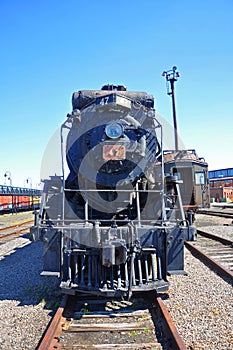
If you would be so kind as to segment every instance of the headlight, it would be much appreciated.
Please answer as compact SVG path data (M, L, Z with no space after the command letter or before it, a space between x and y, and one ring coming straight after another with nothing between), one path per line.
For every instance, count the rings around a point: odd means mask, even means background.
M116 139L122 136L123 132L123 128L122 125L116 122L112 122L114 123L111 123L107 125L106 124L105 131L106 134L109 138Z

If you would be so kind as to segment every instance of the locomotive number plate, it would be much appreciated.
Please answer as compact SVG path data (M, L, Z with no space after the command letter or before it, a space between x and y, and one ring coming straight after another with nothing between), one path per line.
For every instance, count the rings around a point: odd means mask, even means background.
M103 159L106 160L124 160L126 155L125 148L125 146L121 145L104 145L103 148Z

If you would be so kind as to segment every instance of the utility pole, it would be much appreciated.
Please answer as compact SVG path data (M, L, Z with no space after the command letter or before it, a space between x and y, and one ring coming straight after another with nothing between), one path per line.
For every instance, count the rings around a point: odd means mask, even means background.
M175 146L175 150L178 151L178 133L177 129L176 110L175 101L174 84L180 76L179 72L175 71L177 70L177 67L175 66L171 69L173 70L165 71L161 75L166 77L167 94L172 96L172 104L173 114L174 132ZM169 81L170 83L170 90L169 87Z

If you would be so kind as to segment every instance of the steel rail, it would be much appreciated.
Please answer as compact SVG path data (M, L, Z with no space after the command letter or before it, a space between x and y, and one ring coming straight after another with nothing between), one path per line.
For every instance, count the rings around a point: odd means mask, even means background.
M21 223L6 227L2 228L0 228L0 232L9 230L17 228L30 223L33 223L34 221L35 220L31 219L30 220L22 222Z
M172 349L177 350L187 350L187 348L184 342L184 341L178 332L176 327L172 319L171 318L167 309L165 306L164 302L162 301L161 297L157 297L156 299L157 305L158 303L159 310L162 315L162 319L164 320L165 324L164 331L165 329L166 334L171 340L172 345Z
M185 244L186 247L195 255L199 258L210 264L210 266L214 269L215 269L221 274L228 278L230 278L231 281L233 281L233 272L226 268L215 260L213 259L191 243L186 241Z
M59 340L59 337L62 331L62 316L63 312L68 300L68 295L64 295L60 305L52 319L50 324L49 325L40 342L36 350L45 350L54 349L58 347L56 345Z
M205 237L212 239L216 241L218 241L225 245L233 245L233 240L228 239L224 237L223 237L210 233L200 230L197 230L197 234L198 234Z
M197 214L201 214L205 215L221 217L228 218L232 218L233 220L233 212L231 213L227 212L227 213L216 211L212 210L214 211L202 209L198 209ZM233 208L233 207L231 208L232 210ZM222 207L221 209L223 209Z
M0 236L0 241L2 245L2 241L3 241L8 238L16 236L16 237L21 235L30 228L28 227L26 228L22 228L21 230L9 233L5 235Z
M30 226L24 227L21 226L23 226L29 223L30 222L25 222L19 225L15 225L10 227L7 227L3 229L1 229L0 234L0 243L2 244L6 243L3 241L8 241L7 239L11 237L14 238L21 235L27 231L29 230ZM8 232L11 229L16 229L16 231L14 231L4 234L4 231ZM31 224L33 221L32 219L32 221ZM20 226L21 228L19 229Z
M68 295L65 295L62 300L61 304L49 325L40 342L36 350L45 350L58 349L62 348L62 344L59 344L59 339L63 330L66 320L63 316L63 313L68 301ZM161 296L157 296L155 300L153 298L156 309L156 313L159 313L159 316L162 318L163 330L170 344L170 350L188 350L182 338L179 334L161 298ZM107 343L102 345L107 346ZM100 314L103 315L102 311ZM82 345L79 346L82 348Z

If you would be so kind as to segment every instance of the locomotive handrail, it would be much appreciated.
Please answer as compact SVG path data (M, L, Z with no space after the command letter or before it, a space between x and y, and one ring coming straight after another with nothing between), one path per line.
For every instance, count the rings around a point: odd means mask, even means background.
M158 225L165 224L164 227L168 227L169 222L170 223L177 223L177 221L175 218L174 220L170 219L166 221L165 221L161 219L141 219L140 222L147 223L152 223ZM101 219L101 222L111 222L116 223L121 222L122 224L123 220L125 224L135 224L140 223L138 219L133 220L129 220L117 219L111 219L113 220L107 219ZM83 224L84 227L86 223L86 219L65 219L64 222L66 223L70 223L74 224L69 227L70 228L71 228L77 224ZM61 229L68 228L65 226L64 228L63 224L63 220L57 219L56 220L50 219L49 221L53 223L55 225L56 223L56 229ZM45 223L47 223L48 219L43 219L40 224L41 226ZM88 223L91 223L96 220L93 219L90 219L89 218Z
M131 190L115 189L70 189L64 188L64 191L69 192L107 192L111 191L122 192L132 192L132 188ZM145 192L151 193L149 192L153 193L157 192L159 193L164 191L160 190L146 190L147 191ZM144 193L145 191L145 190L139 190L135 190L135 192L140 192ZM52 191L51 193L53 193Z

